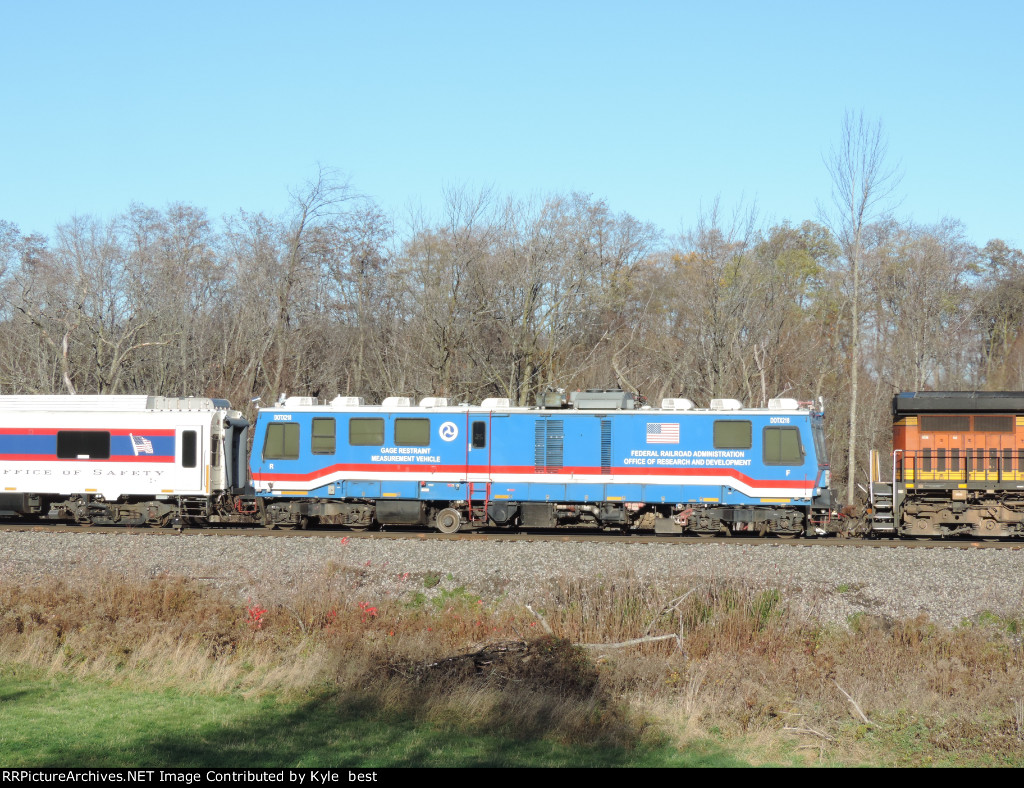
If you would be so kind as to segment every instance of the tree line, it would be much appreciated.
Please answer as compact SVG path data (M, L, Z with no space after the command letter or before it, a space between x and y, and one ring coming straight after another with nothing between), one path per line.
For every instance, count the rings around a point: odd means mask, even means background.
M388 395L440 395L471 403L493 395L526 406L548 388L623 387L658 404L663 397L687 396L702 407L715 397L737 398L752 407L778 396L825 401L834 480L846 480L852 422L861 436L852 479L863 483L867 447L888 448L891 398L896 391L930 389L1024 389L1024 252L997 239L977 248L956 219L924 226L886 214L862 216L853 255L849 224L816 220L762 224L754 212L711 206L675 237L590 195L574 193L527 201L486 190L447 189L441 218L419 219L398 234L394 217L323 170L294 195L286 217L241 212L216 222L197 206L177 204L162 210L134 204L110 222L79 216L57 226L50 237L23 234L9 221L0 224L0 393L147 393L225 397L252 416L256 399L271 403L282 392L330 398L340 393L378 401ZM854 399L851 360L859 381Z

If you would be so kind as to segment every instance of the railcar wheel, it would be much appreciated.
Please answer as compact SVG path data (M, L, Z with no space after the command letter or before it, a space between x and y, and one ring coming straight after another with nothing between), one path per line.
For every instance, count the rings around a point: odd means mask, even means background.
M258 522L265 528L269 530L277 530L279 526L277 523L268 518L265 503L262 498L257 498L258 518Z
M309 526L309 518L305 516L301 516L297 521L283 525L283 530L307 530Z
M174 513L168 512L149 523L150 528L165 528L170 526L174 518Z
M435 518L435 526L439 532L447 534L455 533L459 531L462 525L462 521L460 513L456 510L452 508L446 508L438 513Z

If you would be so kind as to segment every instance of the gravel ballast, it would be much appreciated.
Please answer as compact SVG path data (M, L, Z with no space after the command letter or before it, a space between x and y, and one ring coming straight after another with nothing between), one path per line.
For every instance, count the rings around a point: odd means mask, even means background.
M792 611L825 623L845 623L858 611L897 620L925 614L938 625L955 626L986 611L1003 617L1024 612L1024 550L883 547L873 549L824 544L806 545L785 544L739 545L720 540L697 544L639 544L574 541L506 541L316 537L273 538L201 534L4 532L0 534L0 571L5 581L34 584L110 570L136 580L166 574L196 578L241 599L284 604L333 577L354 585L368 602L387 597L401 597L425 590L424 577L441 578L435 589L462 587L490 603L501 599L516 605L540 600L563 578L630 576L672 590L684 591L701 580L736 581L756 587L781 589Z

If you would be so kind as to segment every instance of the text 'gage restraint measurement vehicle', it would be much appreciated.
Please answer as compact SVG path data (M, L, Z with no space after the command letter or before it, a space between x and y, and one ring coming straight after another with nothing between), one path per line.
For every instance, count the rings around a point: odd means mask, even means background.
M478 406L451 403L443 398L425 398L416 407L408 398L388 398L379 406L365 405L361 398L339 397L324 405L308 397L291 397L259 411L249 469L266 526L430 526L446 533L483 527L517 528L594 527L632 532L719 534L737 532L786 536L821 533L830 511L829 479L821 411L791 399L773 399L765 409L743 408L737 400L714 400L709 409L698 409L687 399L666 399L658 409L639 405L631 394L616 390L542 396L537 408L511 407L505 399L486 399Z
M246 455L248 423L226 400L126 395L57 395L53 396L0 396L0 477L4 482L0 498L0 516L40 517L83 524L176 525L256 521L257 509L247 482Z

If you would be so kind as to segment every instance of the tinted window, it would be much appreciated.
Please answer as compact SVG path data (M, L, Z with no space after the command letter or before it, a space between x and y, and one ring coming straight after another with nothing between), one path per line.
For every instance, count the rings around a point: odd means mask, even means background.
M266 436L263 451L263 459L297 459L299 455L299 439L300 433L298 424L290 423L272 423L267 426Z
M716 420L713 426L714 449L749 449L752 445L752 426L750 421Z
M764 442L763 451L764 463L769 464L792 465L802 465L804 455L799 430L795 427L769 427L764 429L763 434Z
M312 440L311 449L314 454L334 454L336 447L336 423L334 418L314 418L312 421Z
M486 423L481 421L475 421L472 425L472 448L486 448Z
M57 457L61 459L75 459L79 458L98 459L110 459L110 433L105 431L57 431Z
M819 465L828 465L828 457L826 449L826 444L823 431L820 426L816 426L812 425L812 433L817 459Z
M398 418L395 423L395 444L399 446L428 446L430 442L430 419L408 418Z
M384 442L384 418L354 418L349 421L349 444L355 446L382 446Z
M195 468L197 464L197 435L196 431L184 431L182 434L182 466L186 468Z

